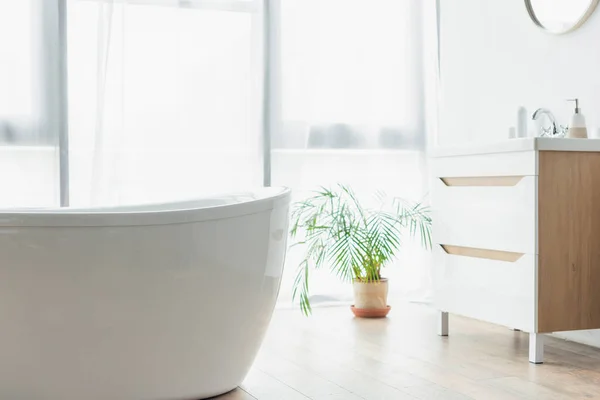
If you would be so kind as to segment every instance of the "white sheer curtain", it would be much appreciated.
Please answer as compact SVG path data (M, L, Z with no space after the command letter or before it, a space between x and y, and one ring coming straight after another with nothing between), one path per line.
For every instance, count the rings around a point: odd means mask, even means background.
M0 188L0 207L49 207L58 205L58 159L56 130L46 100L50 86L55 79L53 65L47 57L53 35L48 32L56 22L44 9L47 5L41 0L20 0L18 1L0 1Z
M17 2L0 2L0 143L9 143L17 141L19 135L27 137L33 136L35 129L35 101L34 92L36 69L34 54L35 41L33 20L34 4L30 1L21 1Z
M415 148L422 144L423 105L422 60L419 54L422 45L421 28L421 2L413 0L282 0L280 8L281 55L282 75L282 100L281 117L283 130L274 143L274 147L347 148Z
M72 205L113 204L168 200L261 186L263 166L261 113L263 105L263 13L265 2L247 0L69 0L69 100ZM269 0L271 33L268 110L272 146L270 178L273 185L291 186L298 200L320 185L349 184L366 200L377 190L414 200L426 199L428 190L425 152L429 130L435 129L434 84L436 69L429 66L437 54L429 37L435 30L435 14L429 8L436 3L417 0ZM425 302L430 297L429 254L408 240L397 262L384 271L391 280L391 297ZM316 299L344 302L351 300L351 288L325 273L315 274L312 287ZM293 273L301 255L297 249L289 252L279 303L290 305Z
M435 26L435 8L419 0L281 0L277 30L281 32L279 43L279 88L280 106L275 108L272 157L273 184L292 186L296 199L301 199L321 185L328 186L339 182L352 186L362 199L369 202L376 190L413 200L426 200L428 188L425 152L428 126L425 116L431 114L425 103L430 87L424 81L430 77L424 64L430 62L431 34L431 28ZM390 278L390 300L428 301L431 295L429 267L430 255L415 242L408 240L401 251L397 262L385 269L384 274ZM352 300L352 286L341 283L326 271L319 271L312 276L311 287L314 303L346 303ZM285 277L280 294L280 306L290 304L292 283L296 266L302 255L299 247L288 252Z
M69 87L69 118L71 166L71 196L73 205L134 203L173 200L261 186L263 181L261 109L262 69L262 8L258 1L235 1L111 0L86 1L68 0Z

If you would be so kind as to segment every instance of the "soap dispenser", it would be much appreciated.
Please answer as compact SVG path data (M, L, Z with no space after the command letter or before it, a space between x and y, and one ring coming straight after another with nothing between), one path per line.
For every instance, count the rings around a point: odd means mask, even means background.
M579 99L570 99L566 101L575 101L575 110L572 116L567 135L568 138L588 138L586 124L584 115L580 113L579 103Z

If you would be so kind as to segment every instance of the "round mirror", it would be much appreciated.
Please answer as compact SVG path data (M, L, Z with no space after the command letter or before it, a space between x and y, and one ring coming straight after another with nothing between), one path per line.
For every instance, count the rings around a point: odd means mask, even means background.
M524 0L529 14L534 23L545 30L554 33L566 33L574 30L581 26L589 17L593 12L597 6L600 0Z

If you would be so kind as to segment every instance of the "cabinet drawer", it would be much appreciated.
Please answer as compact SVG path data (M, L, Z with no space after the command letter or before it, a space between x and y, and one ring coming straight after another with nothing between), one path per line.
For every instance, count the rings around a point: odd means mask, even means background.
M535 332L535 270L538 256L531 254L525 254L513 261L504 261L451 254L446 253L439 245L434 250L434 279L436 307L441 310L530 332Z
M442 178L434 178L433 187L433 205L434 241L443 244L525 253L537 254L536 233L536 206L537 176L512 176L502 177Z
M435 158L431 159L432 170L435 177L442 177L446 176L459 177L484 176L525 176L538 175L537 156L535 151L523 151L521 152L515 152L456 156Z

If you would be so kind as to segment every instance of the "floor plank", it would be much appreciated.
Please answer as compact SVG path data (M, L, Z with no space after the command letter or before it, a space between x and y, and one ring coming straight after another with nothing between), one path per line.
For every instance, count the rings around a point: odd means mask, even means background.
M257 398L251 395L247 392L244 390L240 388L239 388L220 396L219 396L212 399L219 400L256 400Z
M370 400L436 399L453 400L477 399L494 400L555 399L600 399L600 350L590 347L550 337L546 339L545 364L533 365L528 362L528 334L470 319L451 316L449 337L439 337L436 333L436 311L422 305L395 305L388 318L373 320L354 318L346 306L315 309L314 315L307 319L295 310L279 310L275 312L271 326L255 363L241 388L217 399L222 400Z
M242 388L256 398L263 400L278 400L282 399L297 400L306 400L310 398L292 388L279 380L261 371L257 368L253 368L250 372L243 383Z

